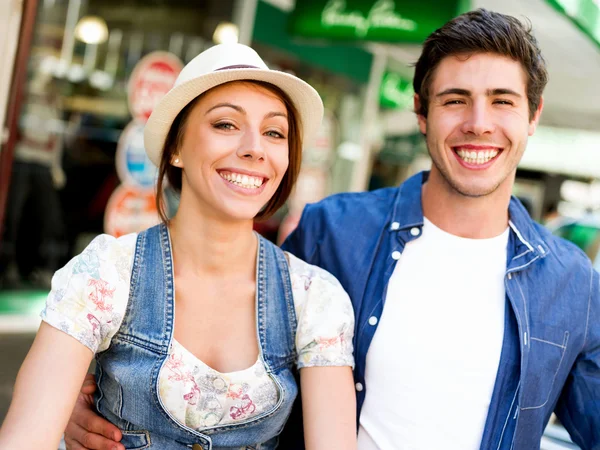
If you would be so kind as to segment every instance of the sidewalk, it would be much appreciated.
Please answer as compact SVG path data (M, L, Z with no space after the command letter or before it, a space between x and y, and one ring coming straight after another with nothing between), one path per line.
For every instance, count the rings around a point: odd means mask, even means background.
M35 333L39 327L40 321L39 315L44 306L48 292L43 290L27 289L29 290L0 291L0 334L13 333ZM0 362L3 355L0 353Z

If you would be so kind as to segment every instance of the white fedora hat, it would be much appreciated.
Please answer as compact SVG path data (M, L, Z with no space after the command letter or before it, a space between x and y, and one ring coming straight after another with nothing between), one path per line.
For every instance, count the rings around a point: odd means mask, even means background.
M299 114L303 130L303 142L307 143L319 128L323 115L323 103L318 93L309 84L290 74L269 69L257 53L250 47L240 44L220 44L207 49L189 62L180 73L173 87L161 100L151 114L144 131L144 143L147 155L154 164L158 166L165 141L172 124L181 110L200 94L212 88L225 83L238 80L254 80L266 82L275 85L288 95Z

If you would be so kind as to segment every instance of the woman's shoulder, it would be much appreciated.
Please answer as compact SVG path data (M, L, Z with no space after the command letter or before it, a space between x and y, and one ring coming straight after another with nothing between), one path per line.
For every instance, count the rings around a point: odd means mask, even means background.
M291 278L293 283L297 279L304 280L311 283L315 281L320 284L323 283L330 286L336 290L341 290L345 292L342 286L335 276L334 276L326 270L318 266L308 263L288 252L284 252L287 258Z
M67 265L67 267L71 266L72 274L88 274L95 278L100 278L100 274L103 270L114 267L119 274L119 278L129 278L125 275L131 270L131 264L136 245L137 233L132 233L118 238L107 234L103 234L99 235L92 240L79 255L75 256Z
M289 253L285 253L288 259L296 314L298 324L296 338L298 357L298 368L316 366L353 366L352 347L352 341L354 330L354 315L350 298L338 280L327 271L317 266L305 262Z
M296 314L300 322L307 320L311 322L336 321L336 319L342 322L353 322L353 309L350 298L341 284L332 274L320 267L307 263L291 254L286 252L288 258L290 275L295 306ZM331 314L328 318L321 314L326 310Z
M103 256L104 257L109 258L117 256L124 252L132 254L134 253L138 233L133 233L117 237L107 234L101 234L95 237L85 248L81 254L93 252Z

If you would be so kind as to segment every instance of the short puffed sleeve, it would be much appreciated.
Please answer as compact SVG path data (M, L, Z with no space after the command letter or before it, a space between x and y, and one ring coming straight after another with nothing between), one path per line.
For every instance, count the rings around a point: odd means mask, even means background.
M298 357L297 363L299 368L321 366L354 366L353 350L354 314L350 298L336 278L328 272L316 266L308 264L288 253L288 257L296 315L298 323L296 342Z
M130 287L131 271L136 242L136 233L117 238L107 235L99 235L87 246L83 252L72 259L62 268L56 272L52 279L52 287L41 315L42 320L54 327L68 334L96 353L107 349L112 338L118 330L125 314Z

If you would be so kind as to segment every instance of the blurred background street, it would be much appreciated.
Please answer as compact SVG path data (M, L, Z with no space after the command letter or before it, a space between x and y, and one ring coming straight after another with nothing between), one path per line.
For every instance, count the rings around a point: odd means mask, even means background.
M6 415L12 394L12 390L18 370L32 343L40 321L37 316L45 301L45 294L25 290L20 292L0 292L0 421Z
M371 190L399 184L411 175L429 167L431 163L413 112L412 65L419 56L424 37L447 21L465 11L483 7L530 21L548 64L550 81L545 92L545 107L539 127L529 144L518 170L514 191L536 221L546 224L558 235L576 243L600 269L600 4L597 0L74 0L6 0L0 3L0 346L0 423L6 413L16 373L34 337L53 273L102 232L118 236L144 229L158 222L153 188L157 172L144 153L142 137L144 124L157 101L168 91L184 64L214 43L239 42L253 46L272 68L292 73L312 84L323 98L326 115L318 137L304 147L303 166L296 190L284 208L267 221L254 225L257 231L278 244L294 229L304 206L338 192ZM542 448L575 448L554 418ZM171 214L177 210L177 199L168 188L164 194ZM363 19L361 27L355 26L357 16Z
M29 333L23 334L3 334L0 338L0 353L2 356L2 363L0 367L0 417L4 417L7 412L12 394L12 390L18 370L34 338L34 334Z

